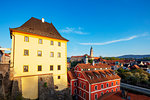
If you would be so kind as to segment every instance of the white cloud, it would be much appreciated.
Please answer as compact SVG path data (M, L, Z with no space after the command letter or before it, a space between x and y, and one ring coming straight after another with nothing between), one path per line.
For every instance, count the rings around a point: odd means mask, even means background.
M105 45L118 42L125 41L127 41L140 37L149 35L147 33L146 34L136 35L126 38L115 40L105 42L101 43L79 43L82 45Z
M89 34L86 32L81 31L84 29L80 27L76 28L72 28L66 27L66 28L59 31L62 33L70 33L81 34L79 35Z

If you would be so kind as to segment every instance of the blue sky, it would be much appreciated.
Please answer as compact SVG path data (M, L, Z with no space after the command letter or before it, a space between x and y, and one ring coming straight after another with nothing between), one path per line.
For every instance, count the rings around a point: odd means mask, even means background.
M13 28L21 26L25 22L32 17L40 19L44 17L45 21L52 22L57 29L61 35L70 40L68 43L68 56L78 55L89 54L89 50L91 46L93 46L94 52L94 56L116 56L128 54L150 54L150 8L149 3L150 5L150 0L20 0L4 0L0 2L0 46L8 48L12 47L11 46L11 41L9 31L9 27Z

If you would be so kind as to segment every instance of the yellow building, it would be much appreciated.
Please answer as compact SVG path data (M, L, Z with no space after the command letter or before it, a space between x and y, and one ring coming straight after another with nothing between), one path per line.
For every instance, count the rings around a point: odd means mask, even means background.
M20 79L18 82L18 86L22 93L22 96L25 98L35 99L38 98L38 91L39 85L38 80L39 82L39 77L43 77L45 76L52 75L53 77L55 88L57 90L61 90L65 88L67 88L67 44L68 40L62 37L53 25L52 23L48 23L43 20L45 19L40 20L32 17L31 19L30 19L21 26L17 28L10 28L10 32L12 40L11 62L11 66L10 70L11 78L14 80L18 78Z

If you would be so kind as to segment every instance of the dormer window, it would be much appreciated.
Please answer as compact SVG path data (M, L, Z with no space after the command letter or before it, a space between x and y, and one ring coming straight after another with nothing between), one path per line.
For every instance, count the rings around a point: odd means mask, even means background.
M100 73L103 77L107 77L106 76L104 73L100 72Z
M93 76L89 75L87 76L91 79L95 78Z
M100 75L98 73L94 72L92 73L98 78L100 78Z
M110 76L112 75L109 73L110 72L105 71L105 73Z

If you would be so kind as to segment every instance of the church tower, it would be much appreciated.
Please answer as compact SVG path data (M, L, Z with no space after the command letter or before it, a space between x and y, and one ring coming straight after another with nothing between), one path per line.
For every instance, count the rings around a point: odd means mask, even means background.
M93 50L92 45L90 51L90 55L93 59Z

